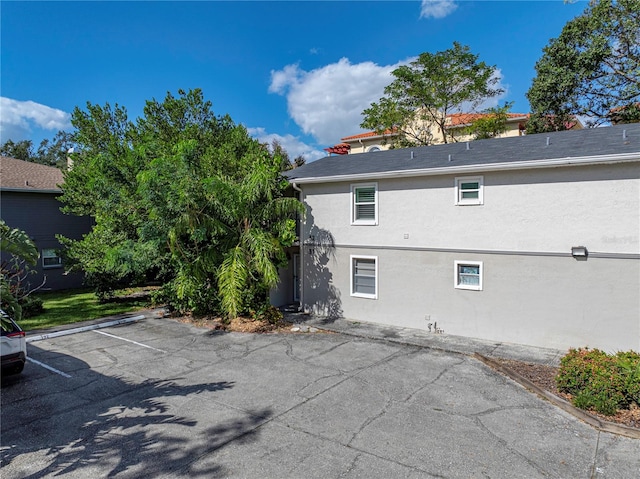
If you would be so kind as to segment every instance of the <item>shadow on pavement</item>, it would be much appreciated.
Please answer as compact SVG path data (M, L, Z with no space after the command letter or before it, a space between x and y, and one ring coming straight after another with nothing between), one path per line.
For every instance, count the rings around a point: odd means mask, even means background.
M110 477L126 471L135 476L153 477L170 474L192 477L211 477L225 475L223 468L214 464L204 469L192 470L192 464L198 459L232 440L251 441L256 438L258 426L273 415L269 408L249 413L234 411L235 416L206 429L197 429L197 421L171 412L183 408L188 411L190 400L209 400L211 395L234 387L234 383L224 381L191 385L178 384L182 379L133 381L101 374L91 369L88 364L68 355L47 353L30 344L29 354L33 357L47 356L47 362L63 363L65 372L73 371L71 378L66 378L29 363L22 375L2 377L1 459L3 468L23 455L29 455L21 463L29 464L20 477L37 478L68 474L89 477L98 470ZM29 402L29 411L20 405ZM200 440L194 441L195 434Z

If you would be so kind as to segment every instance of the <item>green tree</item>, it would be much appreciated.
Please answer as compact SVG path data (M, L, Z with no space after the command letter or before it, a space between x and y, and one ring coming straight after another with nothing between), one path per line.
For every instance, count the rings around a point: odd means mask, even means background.
M41 142L36 151L34 151L33 142L30 140L23 140L16 142L8 140L0 146L0 154L9 157L31 162L57 167L64 170L67 166L67 158L69 150L74 146L71 133L59 131L52 140L44 139Z
M495 138L508 130L507 123L508 115L513 103L509 102L500 107L495 107L484 110L483 115L473 121L466 131L472 136L474 140Z
M527 94L531 106L532 114L527 130L532 133L568 129L578 116L586 118L588 127L608 122L612 110L630 106L640 100L640 0L598 0L591 2L583 13L566 24L558 38L552 39L543 50L543 55L536 64L536 76Z
M39 145L33 161L38 163L56 167L63 170L67 168L69 154L74 149L73 134L61 130L56 133L52 140L43 139Z
M277 267L286 262L284 248L291 245L295 238L295 215L303 212L302 204L294 198L283 196L288 184L280 175L281 157L268 155L262 147L250 153L252 169L240 179L218 174L201 176L188 174L184 160L191 155L194 145L186 142L172 162L158 160L140 177L144 195L150 202L150 217L155 218L166 218L168 214L175 218L171 225L167 225L170 249L176 265L176 276L170 285L183 309L190 309L198 313L205 313L218 306L228 318L264 306L268 300L268 292L278 281ZM157 195L159 189L167 191L167 197L176 199L176 203L167 203L162 195Z
M500 94L504 91L496 86L499 80L496 74L496 68L478 60L478 56L473 54L468 47L455 42L452 48L435 54L423 53L413 62L395 69L392 73L395 79L384 90L385 95L376 103L363 111L363 120L361 127L374 130L381 135L390 130L398 134L393 136L393 146L429 145L435 141L430 125L436 125L439 139L446 143L453 139L446 129L446 115L462 109L473 110L486 100Z
M38 250L33 242L25 232L16 228L9 227L4 221L0 219L0 251L6 255L0 268L0 296L3 310L15 319L20 321L22 314L20 301L27 293L24 282L28 273L27 264L35 265L39 256Z
M273 157L280 157L281 171L285 171L293 169L298 167L304 165L306 161L302 155L297 156L293 161L290 159L289 155L281 144L278 140L274 139L270 146L270 151Z
M34 161L33 144L31 140L23 140L15 142L10 139L0 146L0 155L25 161Z
M263 216L251 223L255 238L267 237L274 241L273 250L256 249L248 252L262 258L254 261L247 255L247 281L239 278L239 284L250 292L273 284L268 261L275 268L281 258L281 248L288 244L290 233L283 225L289 225L296 211L284 197L286 184L280 176L281 156L271 154L266 146L251 138L243 126L234 124L228 116L216 116L200 90L180 91L177 97L169 93L162 102L151 100L146 103L143 116L134 123L129 121L125 108L87 104L86 112L76 108L72 116L78 150L73 156L73 168L65 174L62 199L65 212L94 217L96 226L80 241L61 239L69 248L68 258L87 274L94 287L103 295L122 285L151 280L163 283L163 298L176 309L193 311L199 314L220 312L223 307L231 315L266 298L256 294L241 307L227 308L229 304L239 304L226 298L232 288L220 286L219 275L229 249L238 245L229 240L230 214L246 208L239 204L244 197L229 194L245 192L243 185L252 181L256 202L250 205L251 214ZM270 217L263 209L272 204L278 206Z

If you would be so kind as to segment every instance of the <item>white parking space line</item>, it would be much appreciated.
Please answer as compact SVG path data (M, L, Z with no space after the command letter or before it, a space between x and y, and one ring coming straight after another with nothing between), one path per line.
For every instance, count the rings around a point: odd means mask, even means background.
M166 353L166 351L161 350L135 341L124 338L111 334L101 331L94 330L93 332L104 335L124 341L132 343L142 347L150 349L164 353Z
M68 378L73 377L63 372L45 364L29 357L27 357L27 361L28 361L44 368L62 376Z
M67 335L103 328L109 327L126 323L137 321L145 318L144 314L133 317L96 324L65 330L45 334L36 336L31 336L26 338L26 343Z

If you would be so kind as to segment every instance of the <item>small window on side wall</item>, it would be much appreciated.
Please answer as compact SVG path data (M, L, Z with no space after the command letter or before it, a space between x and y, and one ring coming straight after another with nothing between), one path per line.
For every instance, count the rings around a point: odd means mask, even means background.
M62 259L57 253L56 249L43 249L41 253L42 261L43 268L62 268Z
M455 205L483 205L483 176L478 176L476 177L461 177L455 178Z
M466 261L455 261L454 268L454 287L458 289L477 290L482 290L483 285L482 278L483 271L482 270L482 262Z
M351 186L351 224L356 225L378 225L377 183L371 183L369 184L360 184Z
M377 299L377 278L378 274L377 265L377 257L373 256L351 256L351 296L373 299Z

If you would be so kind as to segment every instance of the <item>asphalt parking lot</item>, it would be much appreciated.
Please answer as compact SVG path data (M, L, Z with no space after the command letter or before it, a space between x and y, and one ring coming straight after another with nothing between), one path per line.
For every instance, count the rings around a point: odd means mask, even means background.
M468 356L403 344L324 332L297 334L250 334L213 332L165 318L153 318L102 329L35 341L29 344L30 361L21 376L3 378L1 394L1 478L191 477L274 478L640 478L640 441L600 432L537 397Z

